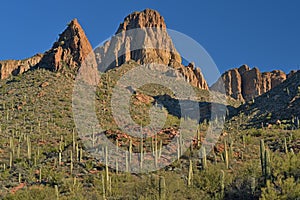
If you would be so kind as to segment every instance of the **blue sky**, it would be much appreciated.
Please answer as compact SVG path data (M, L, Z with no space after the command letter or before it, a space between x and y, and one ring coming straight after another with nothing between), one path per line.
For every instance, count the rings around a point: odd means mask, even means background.
M32 0L25 1L5 0L0 3L1 10L0 15L1 28L0 39L0 60L9 59L22 59L51 48L53 42L58 38L58 34L62 32L71 19L78 18L88 37L94 47L114 33L126 15L132 12L150 8L158 10L165 18L168 28L181 32L191 37L203 46L212 57L221 72L227 69L240 66L247 63L250 67L257 66L263 71L269 71L275 69L280 69L288 72L293 69L298 69L300 65L300 1L296 0L283 1L285 0L254 0L250 1L242 0L227 1L219 0L204 1L200 0L115 0L111 1L91 0L86 2L77 0L70 1L66 0L36 1Z

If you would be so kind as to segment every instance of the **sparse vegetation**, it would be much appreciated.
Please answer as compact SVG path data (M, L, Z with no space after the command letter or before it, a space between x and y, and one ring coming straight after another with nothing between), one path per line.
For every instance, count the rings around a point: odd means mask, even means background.
M62 75L42 69L38 69L10 79L0 81L0 90L2 97L0 101L1 123L0 136L0 198L7 199L157 199L296 199L300 197L300 186L299 182L300 174L299 142L300 130L286 130L279 126L271 129L263 128L250 128L240 127L247 115L242 115L238 118L226 122L222 135L211 152L205 152L201 145L209 121L203 121L195 135L194 145L178 160L156 172L135 175L109 168L89 154L86 147L78 136L74 125L72 113L72 100L73 80ZM112 89L119 76L134 65L127 65L103 75L97 93L96 105L97 115L101 126L105 127L107 136L120 148L128 149L132 152L159 150L170 137L166 131L154 137L143 139L131 137L127 138L121 137L123 133L118 128L114 122L111 114L109 105ZM131 102L131 115L135 121L143 126L149 123L149 109L155 101L154 96L168 93L172 98L172 93L163 88L146 87L137 89L137 93L132 95ZM180 119L169 113L164 128L176 133ZM205 100L206 92L198 91L199 99ZM154 153L153 157L156 161L160 155ZM203 156L199 158L200 151ZM130 164L128 155L128 166Z

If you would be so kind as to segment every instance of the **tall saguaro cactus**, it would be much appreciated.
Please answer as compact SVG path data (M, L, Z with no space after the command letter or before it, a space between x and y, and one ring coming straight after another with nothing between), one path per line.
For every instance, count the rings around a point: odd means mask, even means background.
M160 176L159 179L159 199L161 200L165 200L166 198L166 189L165 178L162 176Z
M201 157L201 162L202 168L203 170L207 168L207 161L206 154L206 150L204 146L202 146L201 151L201 155L200 153Z
M191 186L192 184L193 174L193 170L192 161L191 159L189 165L188 180L188 186Z
M225 179L225 172L222 170L221 169L220 183L222 199L224 197L225 189L225 183L224 185Z
M260 157L261 167L262 173L264 176L264 164L265 150L264 140L262 138L260 141Z
M229 169L229 158L228 153L226 139L224 142L224 160L226 168L227 169Z
M270 175L270 157L269 150L266 149L265 152L265 162L264 160L265 170L264 168L265 172L265 180L269 179Z
M270 154L269 150L265 148L264 141L265 140L261 140L260 143L260 158L261 164L262 174L265 178L265 182L269 179L271 174L270 167Z

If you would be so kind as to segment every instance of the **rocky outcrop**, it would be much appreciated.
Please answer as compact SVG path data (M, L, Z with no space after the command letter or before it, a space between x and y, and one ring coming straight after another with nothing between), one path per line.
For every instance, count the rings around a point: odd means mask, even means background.
M135 12L129 15L125 18L123 23L121 23L116 33L117 34L123 31L126 31L132 29L150 27L154 27L159 28L166 29L166 26L164 18L160 15L157 11L149 9L145 9L144 11L140 12Z
M257 68L250 69L247 65L244 65L239 68L232 69L225 72L221 77L210 89L218 91L221 87L223 83L225 88L227 95L235 99L242 101L247 101L252 99L269 91L281 83L286 80L287 76L284 72L279 70L275 70L271 72L267 72L261 73L259 69Z
M227 95L232 97L235 99L243 101L242 88L242 79L240 73L238 69L231 69L224 73L215 84L211 86L211 90L223 92L223 88L225 88L225 91Z
M198 88L206 90L210 90L209 89L208 85L199 67L194 67L196 66L192 63L191 63L187 66L185 66L181 65L178 69L180 73L184 76L187 81L188 82L192 85Z
M10 60L0 61L0 79L5 79L12 75L16 76L17 75L21 74L29 70L35 66L39 63L43 56L42 54L36 54L36 55L30 58L22 60Z
M155 10L147 9L141 12L135 12L127 16L119 27L115 35L101 47L95 49L95 54L99 70L103 72L116 67L120 66L128 61L133 60L140 64L148 64L153 63L166 65L178 69L182 74L192 85L201 89L209 89L199 68L196 68L194 65L184 66L183 67L181 57L177 51L170 37L167 32L166 25L163 17Z
M262 79L261 94L265 93L267 92L281 83L286 80L287 76L283 71L279 70L275 70L271 72L266 72L262 73Z
M59 39L55 42L50 50L46 52L43 58L39 64L39 67L48 69L52 71L57 71L64 70L65 67L69 68L75 71L79 69L84 62L87 57L89 57L91 62L96 66L96 63L93 57L93 49L77 19L73 19L68 25L65 31L60 35Z
M262 79L261 74L258 68L253 68L253 69L246 71L245 72L241 74L242 80L242 93L243 97L246 101L251 99L257 96L261 95L261 87Z
M277 124L281 122L287 121L283 123L288 126L286 127L295 128L299 125L296 119L300 117L300 109L299 105L300 101L300 71L298 71L281 83L264 94L260 95L259 97L255 98L255 101L248 102L240 106L237 110L236 114L233 118L241 115L246 116L242 121L241 127L262 127L262 124L265 128L267 124ZM276 77L276 81L284 77L283 72L279 71L268 72ZM272 75L269 76L272 77Z

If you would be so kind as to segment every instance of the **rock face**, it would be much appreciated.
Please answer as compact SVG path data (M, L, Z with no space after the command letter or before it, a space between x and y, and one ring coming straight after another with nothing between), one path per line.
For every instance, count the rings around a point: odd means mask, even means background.
M97 48L95 51L96 58L99 70L104 72L115 67L120 66L128 61L133 60L140 64L147 64L154 63L166 65L178 69L187 80L194 86L199 88L208 90L207 84L200 70L193 65L183 66L182 63L181 57L177 51L170 37L167 32L166 25L164 19L157 11L147 9L141 12L136 12L129 15L125 18L123 23L119 27L115 35L101 47Z
M278 85L287 79L287 76L283 71L279 70L275 70L271 72L266 72L262 73L262 82L261 93L265 93Z
M27 71L38 64L42 58L44 56L41 54L36 54L36 55L30 58L22 60L12 60L0 61L0 79L5 79L9 77L10 75L14 75L15 76L23 73Z
M186 79L190 84L198 88L206 90L209 90L208 84L207 83L203 76L202 72L201 72L200 68L196 67L195 66L193 63L191 63L187 66L185 66L181 65L178 69L181 73Z
M252 99L267 92L286 80L287 76L284 72L279 70L275 70L271 72L267 72L261 73L259 69L257 68L250 69L247 65L244 65L239 68L232 69L225 72L221 77L210 89L218 91L221 85L224 84L225 86L226 94L238 100L243 101L247 101Z
M136 12L131 14L125 18L123 23L119 27L115 35L112 39L105 43L103 47L97 48L95 52L97 57L97 61L100 65L99 68L103 71L119 66L130 60L133 60L141 64L155 63L168 65L172 64L176 65L181 64L181 58L174 46L173 43L166 30L166 26L163 17L156 11L148 9L141 12Z
M230 96L235 99L243 101L242 88L242 79L240 73L238 69L232 69L230 70L229 70L222 75L216 83L211 86L211 90L218 91L222 90L225 88L226 95ZM221 91L222 93L224 92L222 91Z
M88 56L93 57L93 49L77 19L73 19L68 25L65 31L60 35L59 39L55 42L50 50L46 52L43 58L39 64L39 67L48 69L52 71L56 71L63 70L63 68L67 66L72 69L76 71L82 65L84 61ZM91 57L92 62L94 61Z
M258 97L253 101L248 102L240 106L237 110L236 116L240 116L242 113L245 117L241 125L247 127L261 127L262 123L266 128L266 124L274 124L284 120L288 120L287 124L291 125L295 128L299 125L295 123L300 116L300 109L299 105L300 101L300 71L297 71L283 82L271 90L263 94ZM271 78L271 84L273 79L275 84L283 78L284 78L284 74L280 71L275 71L271 72L268 72L268 78L276 76L276 80Z

